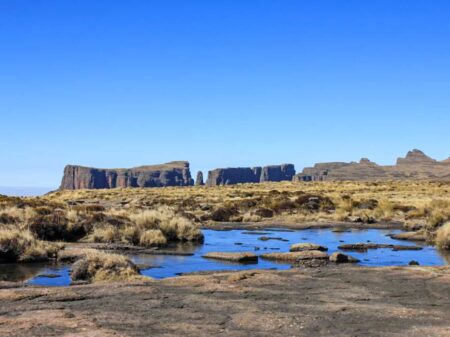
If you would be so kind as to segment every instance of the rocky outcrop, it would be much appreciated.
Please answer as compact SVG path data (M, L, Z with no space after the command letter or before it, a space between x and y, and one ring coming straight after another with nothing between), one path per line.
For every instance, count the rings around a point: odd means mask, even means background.
M202 256L203 258L221 260L235 262L257 262L258 260L258 256L253 253L249 252L210 252Z
M262 254L261 257L265 259L283 262L296 262L301 260L320 259L329 259L329 255L322 251L314 250L306 250L308 251L303 251L283 253L270 253Z
M196 187L197 186L203 186L204 184L203 178L203 174L202 171L198 171L195 182Z
M437 163L437 161L426 155L421 151L416 149L413 150L408 152L405 158L398 158L397 161L397 165L422 165L433 164Z
M391 249L395 251L406 250L422 250L423 248L419 246L405 245L384 244L370 243L355 243L353 244L345 244L338 246L338 249L344 250L357 251L366 251L370 249L381 249L386 248Z
M339 263L356 263L360 262L360 260L349 255L341 253L342 252L334 252L329 258L330 262Z
M306 251L313 250L322 251L326 251L329 249L326 247L321 245L310 243L297 243L299 244L295 244L291 245L290 250L290 252Z
M194 183L189 170L189 163L184 161L177 161L159 165L145 166L127 169L103 169L73 165L67 165L64 170L64 174L60 188L73 190L78 189L102 189L122 187L153 187L176 186L190 186Z
M206 185L210 186L225 185L230 185L242 183L254 183L274 181L291 181L296 172L293 164L283 164L281 165L274 165L262 167L255 167L251 168L247 167L233 168L222 168L213 170L208 172L208 177Z
M395 180L418 179L443 180L450 180L450 160L438 161L431 158L419 150L416 149L408 152L405 158L398 158L396 165L386 166L382 166L375 163L366 158L361 159L359 162L352 162L348 163L340 162L323 163L317 164L313 167L306 168L300 173L293 177L293 181L326 181L347 180L351 181L378 180Z

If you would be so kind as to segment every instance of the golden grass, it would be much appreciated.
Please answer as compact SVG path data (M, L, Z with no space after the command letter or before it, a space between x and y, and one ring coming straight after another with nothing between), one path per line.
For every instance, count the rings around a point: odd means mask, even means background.
M77 281L81 280L91 282L111 282L122 281L139 280L144 278L140 274L138 269L129 259L124 256L116 254L106 253L91 249L85 251L83 258L79 260L73 265L71 274L72 280Z
M30 219L47 220L36 223L32 229L45 234L55 232L55 228L50 225L57 209L63 215L62 222L56 226L66 226L66 230L58 237L65 240L65 235L76 239L80 236L70 234L80 232L79 223L91 238L105 242L123 242L139 244L141 235L147 230L160 229L167 240L198 240L201 236L198 225L216 221L256 222L261 221L277 223L311 222L320 221L330 222L339 221L385 222L396 221L404 222L406 228L416 230L423 227L432 238L438 228L450 219L450 182L411 181L379 182L287 182L208 187L204 186L186 187L109 189L105 190L90 190L58 191L42 197L24 198L0 198L0 223L4 212L4 223L19 217L20 222L12 221L17 227L24 229L29 228ZM48 230L39 231L40 226L48 226ZM43 216L49 209L52 213Z
M139 242L141 246L149 247L154 246L161 246L166 244L167 240L163 233L160 229L148 229L143 232L140 236Z
M145 210L126 213L121 213L120 216L127 219L126 225L118 226L107 224L99 224L95 226L92 232L88 237L87 241L96 242L104 242L109 243L116 242L140 245L147 247L164 245L169 241L200 241L204 238L198 225L185 217L179 215L170 208L165 205L153 210Z
M0 260L7 262L25 262L44 261L56 257L57 253L63 246L59 244L45 242L37 239L28 231L19 230L19 229L4 228L0 230Z
M95 227L93 231L90 235L88 241L95 242L112 243L119 240L121 236L119 231L116 227L109 225L102 227Z
M450 222L448 222L445 224L437 230L436 235L436 244L439 248L443 249L450 250Z

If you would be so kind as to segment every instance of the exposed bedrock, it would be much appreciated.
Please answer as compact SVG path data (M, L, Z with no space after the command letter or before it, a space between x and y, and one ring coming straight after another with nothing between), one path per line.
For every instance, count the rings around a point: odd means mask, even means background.
M283 164L281 165L274 165L262 167L257 167L221 168L209 171L206 185L210 186L225 185L230 185L242 183L254 183L274 181L291 181L296 172L293 164Z
M189 168L189 163L185 161L173 161L165 164L139 167L127 169L103 169L73 165L67 165L64 170L64 174L60 189L103 189L121 187L153 187L176 186L190 186L194 184Z

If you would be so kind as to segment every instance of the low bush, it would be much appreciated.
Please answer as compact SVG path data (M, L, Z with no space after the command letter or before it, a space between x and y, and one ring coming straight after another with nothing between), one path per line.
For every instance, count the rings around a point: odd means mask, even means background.
M214 221L223 222L230 221L230 218L239 214L239 212L237 208L233 205L230 206L218 207L211 212L210 219Z
M274 211L268 208L260 207L262 208L257 208L253 213L257 216L265 218L270 218L274 216Z
M305 194L298 197L295 201L295 205L300 208L305 210L314 211L331 211L335 209L335 205L330 198L318 195Z
M69 221L64 210L57 209L52 211L52 213L44 215L37 213L37 215L29 220L28 227L30 231L36 235L39 239L51 241L75 241L81 238L87 234L88 230L81 221L68 222Z

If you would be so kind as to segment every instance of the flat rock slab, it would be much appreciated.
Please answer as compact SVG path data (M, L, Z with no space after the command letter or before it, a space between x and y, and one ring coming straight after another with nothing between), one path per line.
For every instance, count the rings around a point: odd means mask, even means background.
M299 244L295 244L291 245L290 250L290 252L307 251L314 250L323 251L327 251L328 249L327 247L320 245L312 243L297 243Z
M404 232L396 234L390 234L389 236L394 239L401 240L421 241L426 241L427 239L427 237L425 233L413 231L409 231L411 232Z
M258 238L258 240L265 241L273 240L278 241L288 242L289 240L279 237L274 237L262 236Z
M266 235L270 234L269 232L257 231L246 231L242 232L242 234L249 235Z
M450 335L450 268L420 267L368 268L353 266L329 267L317 269L293 269L285 271L249 271L234 273L216 273L208 275L185 276L157 281L87 285L62 288L56 287L32 287L0 289L0 336L31 337L67 336L86 337L123 337L168 336L203 337L218 336L233 337L292 336L337 337L360 336L383 337L415 336L441 337Z
M366 251L370 249L379 249L386 248L391 249L396 251L403 250L421 250L424 248L417 246L395 245L391 244L387 244L367 243L357 243L353 244L345 244L338 246L338 249L344 250L359 251Z
M290 262L294 262L303 260L316 259L327 259L330 257L326 253L321 251L315 250L311 250L309 251L292 252L284 253L269 253L261 255L261 257L268 260L281 261Z
M203 258L213 259L220 260L235 262L254 262L258 261L258 257L256 254L248 252L233 253L223 252L211 252L204 255L203 254Z

